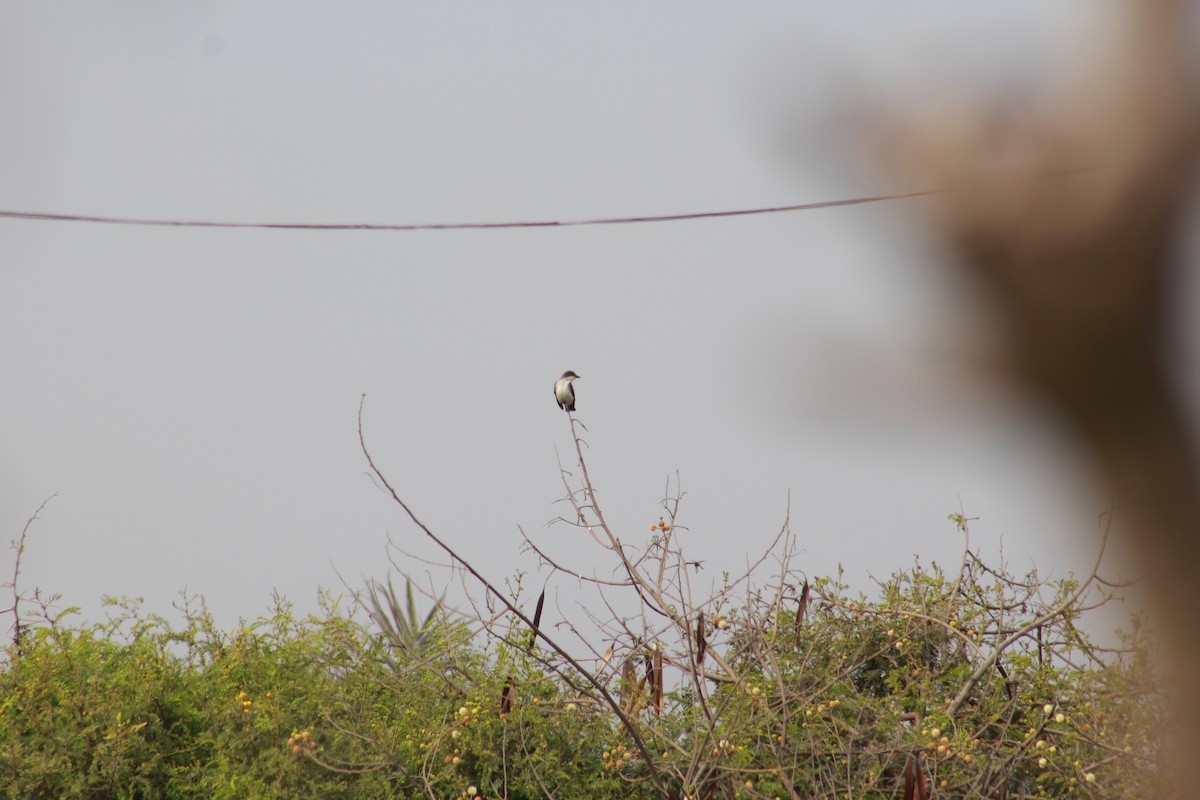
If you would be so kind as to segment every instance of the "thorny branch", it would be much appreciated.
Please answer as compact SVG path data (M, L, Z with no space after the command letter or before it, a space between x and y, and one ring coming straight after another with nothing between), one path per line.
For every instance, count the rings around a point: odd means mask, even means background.
M663 516L641 546L629 546L610 526L597 499L574 417L570 417L579 478L560 468L572 514L559 519L585 531L614 561L615 579L603 579L562 563L522 532L525 549L536 552L540 565L595 589L601 604L582 612L610 644L605 651L567 619L539 626L517 607L521 579L511 599L421 523L378 470L365 446L360 404L359 439L375 480L461 571L485 590L488 612L476 608L483 629L507 650L534 658L577 702L611 710L645 762L645 773L617 776L634 782L650 777L663 798L694 797L732 798L746 779L779 780L778 792L792 798L841 794L848 787L887 793L898 789L894 765L877 772L868 765L913 762L917 775L937 767L917 756L916 731L889 730L869 704L895 702L904 690L872 688L881 675L911 686L934 680L940 696L957 698L907 715L919 729L921 713L936 713L974 731L973 740L987 757L978 770L961 773L949 790L989 795L1005 785L1021 786L1020 765L1030 759L1037 738L1048 734L1049 717L1014 727L1042 681L1000 660L1020 642L1038 655L1028 662L1043 670L1054 664L1074 675L1086 673L1086 661L1104 670L1104 651L1119 662L1129 651L1099 649L1074 626L1078 614L1114 599L1112 588L1098 579L1099 562L1084 582L1059 581L1053 599L1041 597L1045 585L1034 574L1020 580L986 564L967 538L958 571L951 576L915 569L879 583L885 599L879 603L849 600L844 584L816 578L812 584L790 564L796 552L789 514L768 548L737 577L726 576L710 597L697 598L692 587L694 564L685 558L677 525L682 492L667 487ZM590 671L566 651L553 631L565 629L591 652L600 666ZM495 602L549 646L552 655L530 648L530 635L502 630ZM623 617L608 594L635 589L641 614ZM759 742L752 767L732 761L734 740ZM820 736L804 732L821 699L826 709ZM766 585L755 586L750 579L772 558L777 567ZM679 677L665 706L664 668ZM840 697L847 697L846 712L828 716ZM983 677L994 669L1004 681L985 685ZM553 792L540 775L533 775L540 792ZM511 702L513 678L507 679L503 702ZM747 596L735 600L732 592L744 583ZM1100 735L1081 728L1080 741Z
M1104 556L1113 515L1110 511L1106 516L1106 523L1094 566L1089 575L1067 599L1019 627L997 644L990 655L983 660L969 677L948 707L948 712L952 717L957 715L977 684L996 664L1005 651L1011 646L1026 635L1065 613L1078 609L1080 600L1088 593L1099 572Z
M366 443L363 425L365 394L360 399L358 418L358 432L361 449L371 471L392 498L419 529L457 564L469 573L489 594L497 599L512 614L531 630L535 628L532 621L469 562L447 544L419 519L375 464ZM628 716L606 686L599 681L570 654L543 630L539 630L537 636L542 640L600 695L620 720L623 726L645 757L645 762L651 779L665 797L667 792L651 755L642 740L634 721Z
M12 581L6 586L12 590L12 604L10 608L3 611L13 613L14 617L12 641L18 656L23 654L22 648L23 628L20 607L23 598L19 588L19 576L28 533L33 523L37 520L44 509L59 494L55 492L45 499L26 522L23 527L19 538L11 543L15 554Z

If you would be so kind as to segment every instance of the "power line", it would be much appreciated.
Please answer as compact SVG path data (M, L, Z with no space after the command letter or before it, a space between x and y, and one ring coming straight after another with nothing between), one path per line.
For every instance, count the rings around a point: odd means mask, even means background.
M119 225L190 228L252 229L340 231L409 231L571 227L663 222L772 214L859 205L913 198L935 194L941 190L925 190L913 192L779 206L662 215L613 217L567 220L551 220L410 224L330 223L266 223L199 220L178 220L0 210L0 218L60 222L78 222Z
M473 230L573 227L665 222L775 214L861 205L929 196L944 193L944 188L779 206L659 215L589 218L569 220L546 220L483 222L404 224L340 223L270 223L199 220L180 220L0 210L0 218L40 221L73 222L138 226L196 228L337 231L406 231ZM1065 169L1053 173L1016 179L1021 180L1054 178L1108 169L1119 164L1113 163L1088 167Z

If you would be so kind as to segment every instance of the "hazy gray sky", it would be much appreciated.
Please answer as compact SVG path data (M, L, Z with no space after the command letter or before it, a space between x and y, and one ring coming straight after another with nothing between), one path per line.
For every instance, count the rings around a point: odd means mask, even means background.
M856 583L921 560L956 561L961 541L945 516L963 502L980 540L1015 564L1059 571L1088 562L1080 551L1102 507L1065 448L1029 411L935 377L925 353L955 347L962 298L952 274L920 235L918 201L747 218L551 230L392 233L175 229L0 220L0 355L5 387L0 425L0 534L11 539L46 495L60 493L33 530L21 583L60 593L95 618L102 594L139 596L163 612L183 589L204 594L223 623L264 612L274 588L310 608L318 586L386 574L387 537L422 554L431 551L366 477L354 427L360 394L367 393L367 434L377 461L420 515L497 579L534 563L519 553L518 526L588 566L602 557L544 524L561 511L556 449L568 459L568 422L551 397L552 380L573 368L600 498L623 537L637 542L656 518L668 475L682 477L687 544L715 578L767 544L782 522L790 490L793 522L809 574L829 574L841 562ZM850 124L873 102L918 113L951 89L1029 94L1043 68L1088 39L1087 3L993 2L715 3L4 3L0 7L0 209L256 222L435 223L659 214L819 201L902 189L854 150Z

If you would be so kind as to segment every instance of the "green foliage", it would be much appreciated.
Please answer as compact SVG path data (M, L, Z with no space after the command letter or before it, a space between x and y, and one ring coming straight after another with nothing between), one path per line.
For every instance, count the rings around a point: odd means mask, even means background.
M1158 795L1154 733L1162 697L1156 696L1148 656L1152 649L1144 634L1128 636L1117 650L1102 650L1077 626L1079 607L1054 615L1012 643L957 709L953 704L985 656L1046 609L1030 599L1045 589L1055 593L1049 607L1069 603L1076 581L1048 585L994 573L988 586L968 567L964 580L951 581L938 569L900 572L880 586L880 600L848 596L845 585L824 578L813 583L821 608L798 628L795 613L754 599L739 611L728 649L740 679L717 687L709 702L720 712L717 724L697 726L708 734L714 767L707 774L726 787L745 777L764 795L886 797L896 794L906 759L913 754L930 777L938 797L1072 797L1137 797Z
M134 605L124 604L109 622L71 629L61 622L26 637L21 657L10 651L0 677L0 795L12 798L61 798L72 797L153 798L348 797L353 781L295 756L285 744L290 734L319 719L334 687L352 670L366 643L365 633L332 607L324 618L296 621L283 603L272 616L221 635L206 613L188 614L183 629L173 629L161 618L140 616Z
M668 691L659 713L642 678L650 649L644 642L595 671L614 696L639 693L636 729L650 752L641 752L601 695L554 654L533 646L514 618L473 640L435 609L420 622L411 599L402 609L389 585L364 624L326 598L321 615L299 619L285 601L261 619L221 632L204 610L184 609L182 625L142 614L134 603L115 603L108 622L71 627L62 618L29 632L20 656L10 649L0 669L0 796L12 798L374 798L378 797L590 799L656 797L899 797L905 760L913 755L940 797L995 797L1003 784L1010 797L1155 797L1154 730L1161 722L1145 631L1136 625L1120 651L1100 651L1079 626L1082 606L1070 604L1075 584L1017 580L970 560L957 577L914 566L881 583L876 599L853 597L837 580L813 580L813 601L804 619L776 594L751 595L738 606L726 601L710 618L709 659L722 657L732 672L695 673L685 652L667 653ZM1044 610L1031 599L1041 593L1066 609L1012 642L956 708L955 701L993 648ZM421 649L396 648L406 629ZM509 713L499 713L506 686L515 700ZM661 788L650 779L651 764L661 777Z
M390 647L391 652L385 657L394 669L400 669L402 664L409 665L424 659L435 658L465 643L470 633L464 626L455 624L447 618L442 599L437 600L422 621L418 616L411 581L405 578L406 603L402 608L390 577L387 585L372 580L367 586L367 601L364 605L367 615L379 630Z

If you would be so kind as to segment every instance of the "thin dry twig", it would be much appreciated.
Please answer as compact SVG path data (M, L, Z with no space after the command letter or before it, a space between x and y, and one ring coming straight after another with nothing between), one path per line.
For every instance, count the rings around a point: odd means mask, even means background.
M537 629L531 620L468 561L447 544L416 516L414 511L400 496L374 462L366 443L363 425L363 416L366 394L360 400L358 419L358 432L360 447L372 472L413 523L432 541L477 581L489 594L497 599L512 614L532 630ZM623 726L643 754L649 775L654 783L665 796L666 790L662 778L642 739L634 722L604 685L600 682L573 657L542 629L536 633L542 640L600 695L619 718Z
M58 496L58 492L54 492L43 501L31 516L27 519L17 540L11 543L15 556L12 580L7 586L12 592L12 604L10 608L3 611L13 613L14 617L12 641L18 657L23 655L23 628L20 607L23 597L19 587L19 577L28 534L34 522L40 518L40 514L50 502Z

